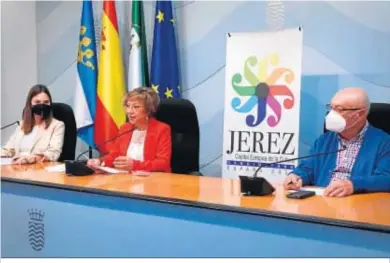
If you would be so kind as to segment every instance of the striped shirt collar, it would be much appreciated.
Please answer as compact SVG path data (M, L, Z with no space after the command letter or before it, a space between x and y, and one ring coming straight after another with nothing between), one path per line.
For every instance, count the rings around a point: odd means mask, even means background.
M368 121L366 121L365 125L359 133L353 138L349 140L347 140L343 138L338 134L338 137L340 141L344 144L349 144L357 142L361 142L363 139L366 132L368 128Z

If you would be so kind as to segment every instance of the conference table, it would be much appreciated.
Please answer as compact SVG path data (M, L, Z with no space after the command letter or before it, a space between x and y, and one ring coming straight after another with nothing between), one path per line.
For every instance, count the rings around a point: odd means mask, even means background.
M57 162L31 165L10 165L1 167L2 196L1 205L1 257L386 257L390 257L390 193L358 194L343 198L332 198L319 195L300 200L286 198L287 191L280 185L273 185L276 189L273 195L255 197L240 195L240 180L168 173L151 173L147 175L121 174L97 174L79 177L69 176L63 172L47 171L47 167L59 164Z

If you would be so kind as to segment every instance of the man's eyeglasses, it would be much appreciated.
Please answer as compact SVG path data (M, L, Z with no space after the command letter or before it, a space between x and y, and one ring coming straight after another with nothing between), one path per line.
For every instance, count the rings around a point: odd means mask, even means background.
M340 113L342 112L351 111L361 110L361 108L348 108L338 107L334 107L330 104L326 104L326 110L329 111L333 110Z

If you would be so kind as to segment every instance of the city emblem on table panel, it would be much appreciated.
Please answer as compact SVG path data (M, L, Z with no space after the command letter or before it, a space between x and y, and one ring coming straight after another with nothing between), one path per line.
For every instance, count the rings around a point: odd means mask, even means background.
M27 211L29 216L28 225L28 239L31 246L33 250L37 251L41 251L44 247L45 243L45 234L44 221L44 217L45 215L43 211L36 209L30 209Z

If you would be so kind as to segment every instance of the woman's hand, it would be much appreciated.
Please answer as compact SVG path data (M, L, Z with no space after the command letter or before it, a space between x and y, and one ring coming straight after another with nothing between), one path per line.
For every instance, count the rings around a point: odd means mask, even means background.
M12 162L12 164L18 165L23 164L32 164L42 162L47 160L45 156L43 155L35 154L31 154L33 155L21 156L15 157Z
M34 155L30 155L25 158L27 158L27 162L30 164L32 164L42 162L46 160L46 157L44 155L32 154Z
M100 159L89 159L87 162L87 166L89 166L91 168L96 168L96 167L101 165L101 163L102 163Z
M28 164L28 161L27 156L17 156L19 157L14 157L12 161L12 164L17 165Z
M129 171L132 170L133 166L133 160L130 158L126 156L120 156L116 158L113 163L113 166L118 169L124 169Z

